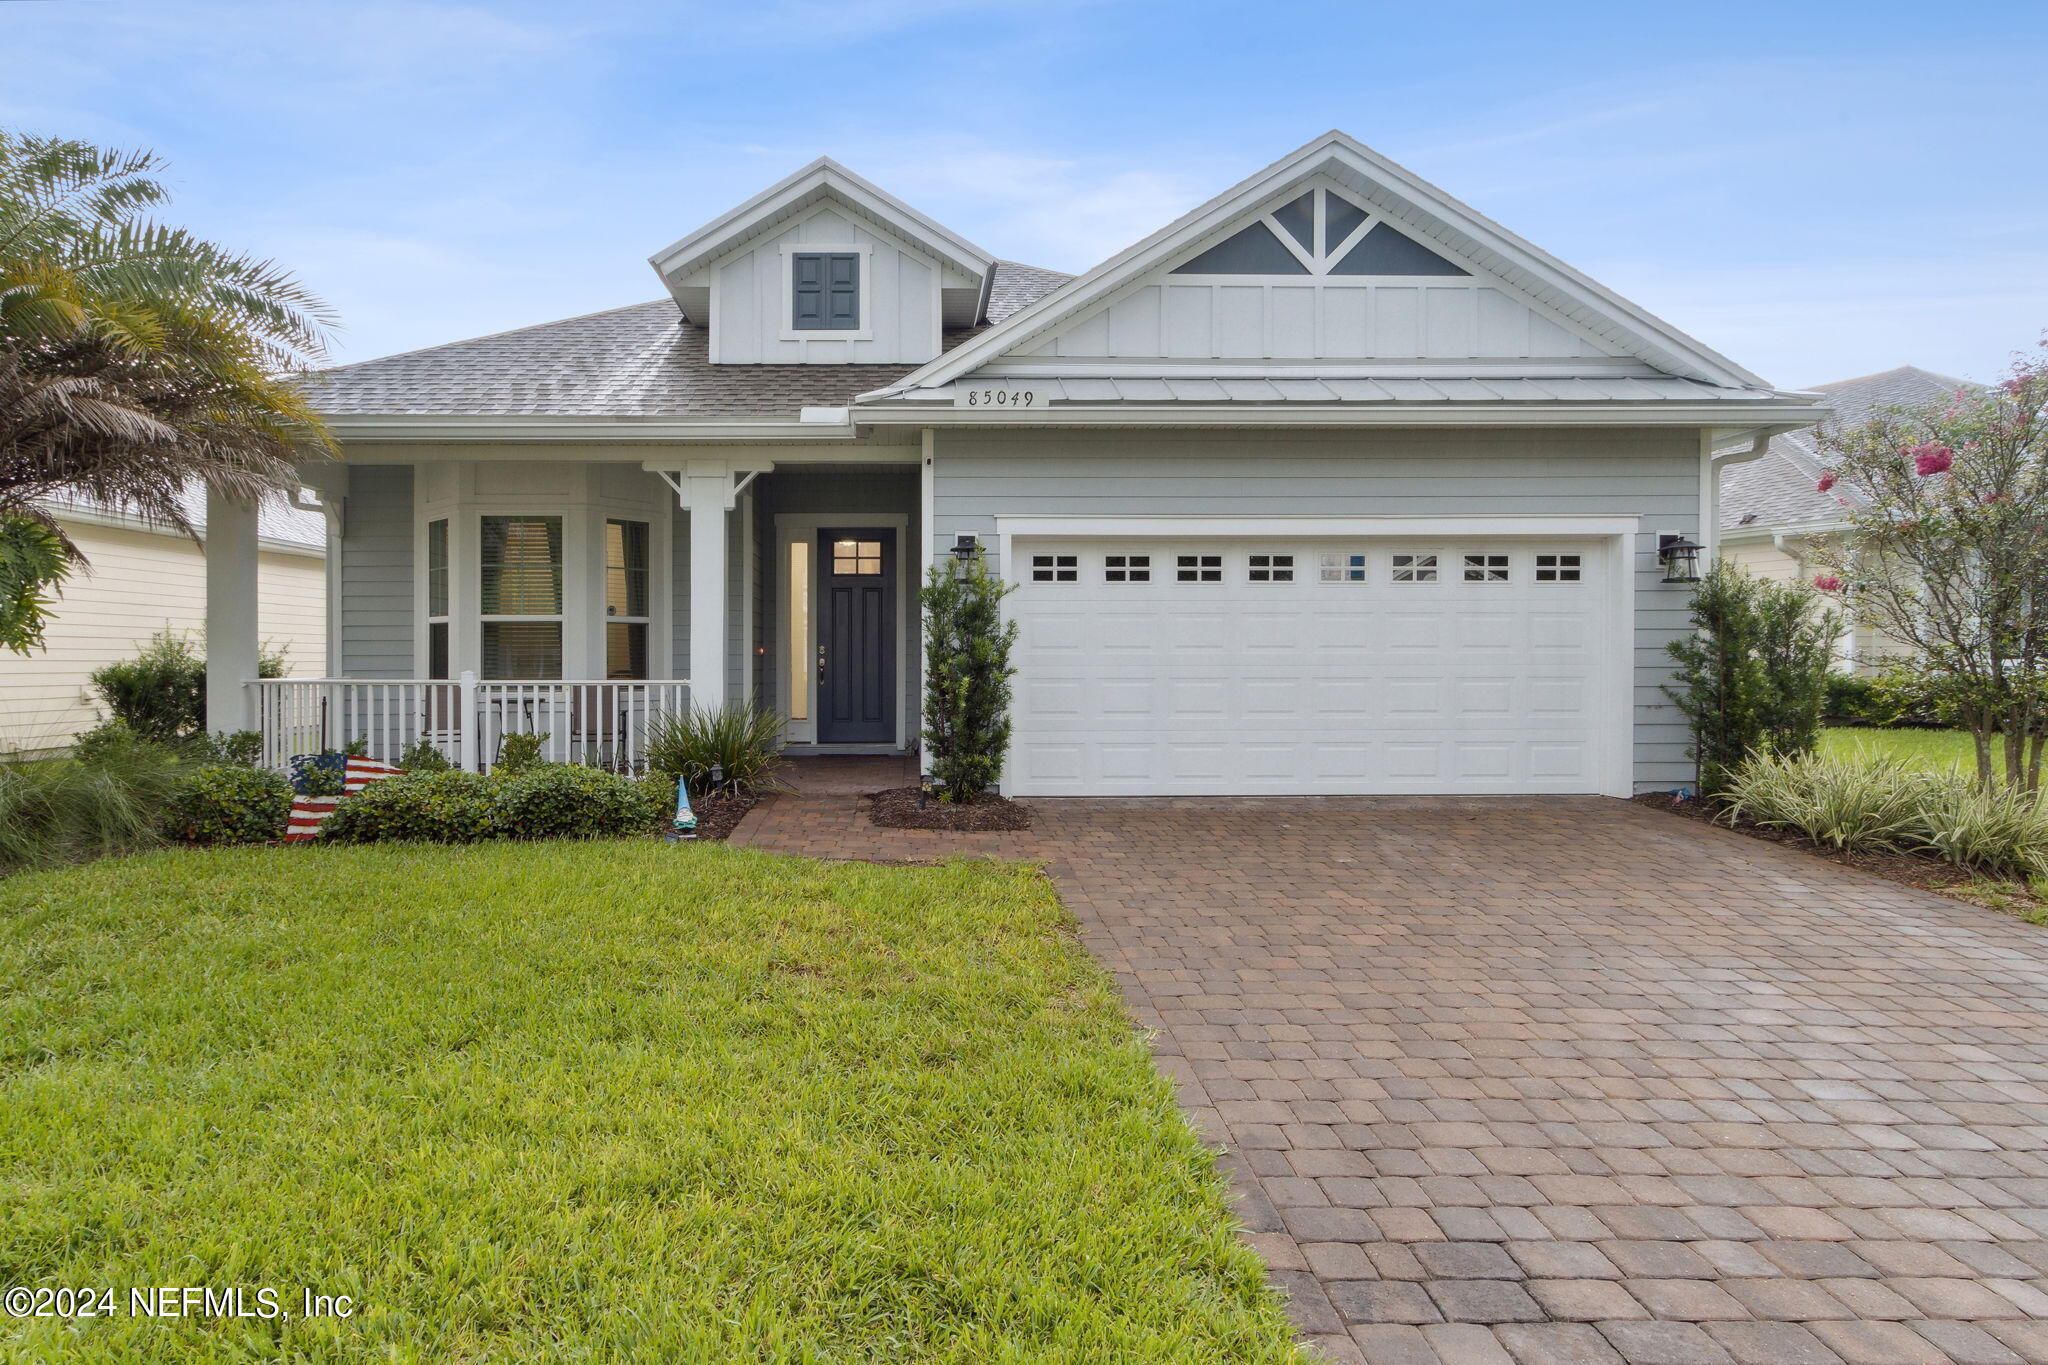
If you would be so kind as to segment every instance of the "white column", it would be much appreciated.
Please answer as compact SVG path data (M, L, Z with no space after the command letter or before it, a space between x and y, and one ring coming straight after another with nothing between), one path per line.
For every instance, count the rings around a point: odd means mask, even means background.
M692 707L715 710L726 702L727 641L727 516L733 501L733 478L730 470L720 466L716 474L690 473L683 477L681 501L689 515L690 673Z
M253 715L246 684L257 677L259 640L257 510L254 504L237 501L208 490L205 536L207 702L208 729L218 733L249 729Z

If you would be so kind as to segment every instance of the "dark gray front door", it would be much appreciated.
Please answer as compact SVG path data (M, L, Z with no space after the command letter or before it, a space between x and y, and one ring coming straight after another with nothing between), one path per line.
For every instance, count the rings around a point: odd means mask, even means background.
M819 629L818 740L822 743L889 743L896 739L895 535L891 529L821 529L817 546L822 607Z

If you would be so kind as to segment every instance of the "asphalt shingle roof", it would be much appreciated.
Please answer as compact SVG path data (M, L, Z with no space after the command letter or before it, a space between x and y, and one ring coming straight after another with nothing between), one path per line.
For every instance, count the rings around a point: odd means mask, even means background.
M319 371L308 381L315 406L329 415L641 416L793 416L801 407L843 407L859 394L891 383L919 367L914 365L714 365L708 359L707 330L684 319L672 299L662 299ZM988 310L992 321L1042 296L1070 277L1001 261L997 266ZM974 334L961 330L945 336L947 349Z
M1762 458L1728 467L1720 477L1721 530L1777 528L1834 520L1845 510L1833 493L1823 494L1814 487L1822 472L1811 432L1802 431L1774 437ZM1879 373L1815 386L1813 391L1833 413L1824 426L1841 429L1863 424L1886 407L1927 403L1977 385L1910 365Z
M258 508L258 534L261 539L323 551L326 543L326 520L323 515L291 506L281 498L265 498ZM80 497L54 497L45 505L60 518L67 508L132 519L139 525L149 524L129 509L121 507L110 508L104 504ZM191 524L203 534L206 523L206 493L203 484L191 483L182 489L179 496L181 508Z

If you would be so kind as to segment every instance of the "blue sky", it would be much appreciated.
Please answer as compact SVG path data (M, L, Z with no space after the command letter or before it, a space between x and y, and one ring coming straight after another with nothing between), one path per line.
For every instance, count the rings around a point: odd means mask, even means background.
M1117 3L1112 0L762 0L749 4L524 3L16 0L0 4L0 123L156 150L171 158L177 217L219 239L284 260L343 313L337 356L354 360L658 296L646 255L823 151L1005 258L1082 270L1327 128L1340 127L1775 382L1806 385L1908 363L1983 378L2048 326L2047 4L1832 0L1713 4Z

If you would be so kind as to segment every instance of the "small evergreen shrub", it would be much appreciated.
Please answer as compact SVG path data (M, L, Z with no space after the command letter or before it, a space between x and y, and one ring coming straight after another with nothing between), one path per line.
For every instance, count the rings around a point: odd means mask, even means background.
M206 660L187 637L167 630L159 632L134 658L102 666L88 675L93 689L111 718L125 723L139 736L160 743L183 743L206 733ZM258 660L258 677L282 678L287 659L281 650L264 649Z
M1011 589L976 558L957 574L945 565L934 565L919 596L926 623L925 729L922 734L929 770L942 785L940 792L943 801L969 801L996 786L1010 744L1011 653L1017 634L1017 623L1002 621L1000 603Z
M183 760L187 754L187 746L174 742L163 742L145 738L126 722L116 718L109 718L76 736L71 747L71 756L84 763L97 764L143 761L171 763Z
M542 764L497 779L494 797L502 831L506 837L523 839L620 837L645 833L668 813L649 785L630 777L580 765Z
M292 797L290 785L278 774L249 766L209 765L189 769L180 778L165 805L163 828L167 838L195 844L212 845L258 842L280 838L286 828Z
M1795 757L1813 752L1818 743L1839 619L1803 587L1760 580L1737 567L1719 563L1704 576L1690 602L1693 632L1667 646L1677 665L1673 685L1663 690L1688 718L1701 793L1715 798L1726 794L1734 772L1755 755L1770 753Z
M501 737L497 758L492 766L494 772L515 773L542 762L545 744L550 737L550 732L507 733Z
M418 740L403 750L395 765L410 773L449 772L454 766L432 742L425 740Z
M645 746L649 772L687 781L692 794L710 795L713 769L720 769L728 789L735 791L771 791L780 786L775 774L782 761L778 752L784 728L781 718L769 710L748 703L732 703L713 710L696 710L686 714L669 713L657 717L649 724Z
M443 843L465 843L500 837L503 831L497 800L498 780L479 774L450 771L397 776L372 784L337 805L323 827L322 838L351 843L409 840Z
M262 756L262 736L252 729L229 733L202 733L193 737L188 743L187 751L192 761L207 764L241 766L255 766Z

